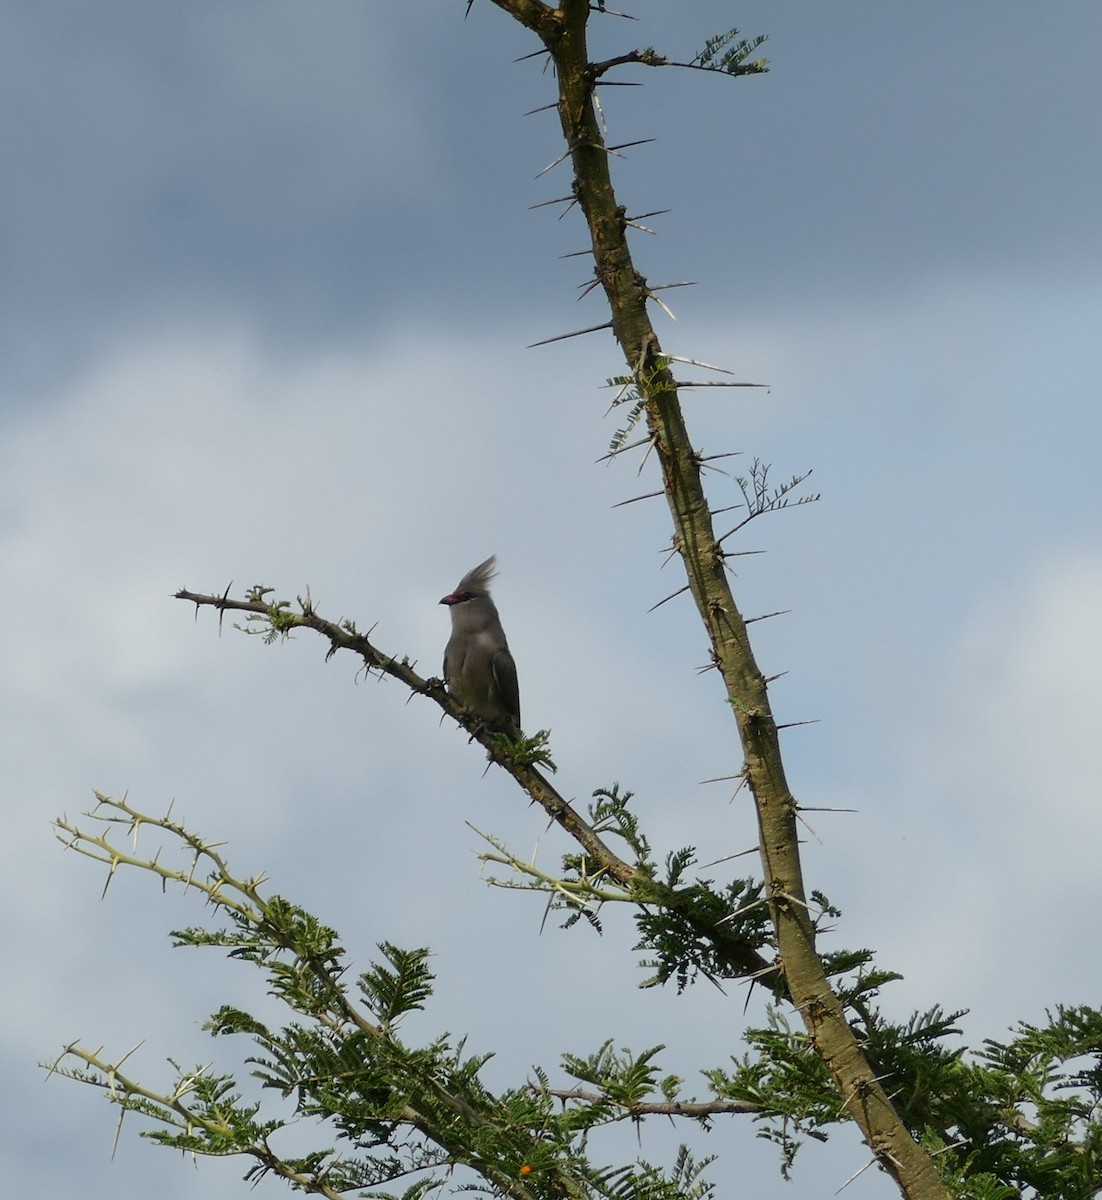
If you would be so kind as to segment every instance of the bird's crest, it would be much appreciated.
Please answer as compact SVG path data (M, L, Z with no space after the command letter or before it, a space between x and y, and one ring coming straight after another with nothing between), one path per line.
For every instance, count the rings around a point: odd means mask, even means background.
M489 595L489 585L496 574L496 555L492 555L477 566L471 569L460 581L455 591L455 595L484 596Z

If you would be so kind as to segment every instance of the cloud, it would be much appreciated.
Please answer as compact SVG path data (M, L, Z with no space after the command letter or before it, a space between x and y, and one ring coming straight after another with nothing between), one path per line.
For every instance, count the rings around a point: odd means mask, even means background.
M527 341L602 320L597 296L572 311L567 289L580 282L578 223L525 210L559 185L528 178L556 154L553 112L516 124L551 86L487 5L426 24L422 6L337 6L105 3L4 9L0 85L11 112L0 195L10 242L0 452L0 575L5 581L0 712L9 803L4 852L5 957L16 977L3 1057L10 1088L7 1160L55 1169L54 1189L206 1195L235 1163L178 1172L124 1134L119 1164L107 1166L113 1118L60 1083L43 1092L31 1062L77 1034L124 1048L146 1035L151 1074L177 1045L210 1054L197 1023L243 978L165 948L163 930L198 918L192 907L120 877L100 904L101 876L49 841L48 817L82 807L94 786L176 812L340 928L361 967L379 937L437 947L440 1022L497 1051L501 1079L614 1035L639 1046L672 1041L669 1068L688 1073L738 1051L737 996L635 994L630 922L610 914L605 938L540 928L540 901L483 889L468 820L552 868L565 846L427 703L370 680L307 636L270 648L170 599L173 589L273 584L288 599L309 586L325 614L376 627L378 644L436 672L448 622L434 601L475 561L499 553L498 597L521 672L526 716L551 729L564 793L580 799L615 779L633 790L658 853L693 842L706 862L754 843L749 804L700 778L738 771L739 749L695 617L684 599L645 613L678 584L662 500L610 507L653 486L653 462L593 466L616 424L597 385L623 365L604 336L524 352ZM801 800L862 811L811 815L807 877L846 909L838 943L874 945L909 977L885 1002L973 1004L980 1036L1081 992L1097 842L1095 719L1098 709L1095 284L1088 276L1098 162L1081 154L1075 115L1094 110L1099 77L1081 29L975 18L943 45L944 11L854 27L802 5L740 17L747 33L768 27L774 74L713 90L703 111L695 75L608 94L607 113L618 137L663 136L615 163L631 211L677 205L639 259L654 282L700 277L708 286L671 293L681 320L666 345L775 385L772 393L693 393L686 406L704 452L738 449L774 462L777 480L812 466L822 505L753 525L735 583L747 613L795 610L753 629L784 720L823 719L785 735L789 774ZM957 65L937 94L913 92L932 44ZM72 1158L27 1153L63 1110ZM1025 27L1032 61L1060 61L1060 78L1019 79ZM862 70L841 72L823 45L844 45ZM716 504L739 499L732 480L711 476ZM769 1156L758 1195L783 1193ZM839 1185L864 1159L851 1147L835 1173Z
M1102 699L1102 639L1096 618L1102 559L1085 549L1036 563L1013 586L976 604L969 622L946 648L929 647L934 667L896 714L898 756L879 796L867 796L854 850L872 866L882 892L881 908L857 914L856 928L868 929L885 962L909 977L902 990L917 1007L936 1002L974 1009L970 1029L995 1038L1017 1019L1039 1020L1047 1006L1096 1000L1085 983L1081 962L1098 957L1097 931L1074 914L1090 910L1097 900L1095 863L1102 830L1097 801L1099 756L1094 728ZM898 989L886 992L894 1009Z

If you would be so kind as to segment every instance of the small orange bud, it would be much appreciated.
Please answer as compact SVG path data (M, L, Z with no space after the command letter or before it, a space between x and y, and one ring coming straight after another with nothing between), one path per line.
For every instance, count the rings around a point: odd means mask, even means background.
M528 1164L524 1164L519 1168L519 1173L522 1177L527 1176L531 1174L533 1168Z

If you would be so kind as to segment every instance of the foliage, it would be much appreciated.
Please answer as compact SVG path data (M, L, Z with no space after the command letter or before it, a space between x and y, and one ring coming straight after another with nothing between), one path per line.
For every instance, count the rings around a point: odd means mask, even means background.
M397 679L469 730L497 765L578 844L553 872L521 857L489 833L483 862L508 869L490 884L542 892L567 925L601 931L608 906L629 905L650 986L743 983L766 998L765 1020L745 1031L746 1052L727 1064L698 1067L707 1096L687 1094L685 1077L662 1066L662 1044L638 1052L606 1040L596 1049L564 1054L556 1071L534 1064L530 1077L494 1092L482 1078L487 1058L446 1032L422 1041L405 1035L412 1012L432 1013L433 983L428 950L380 943L377 958L356 976L335 931L288 898L263 891L263 876L236 877L216 846L177 821L102 795L87 824L55 823L64 845L108 868L134 870L202 899L223 924L173 931L176 947L218 950L252 969L289 1015L278 1029L239 1006L220 1006L204 1027L214 1039L238 1039L244 1072L173 1066L174 1078L157 1090L124 1069L133 1050L112 1058L72 1042L48 1069L104 1092L120 1113L149 1122L142 1135L191 1155L244 1156L251 1181L270 1173L309 1193L417 1199L445 1188L528 1200L603 1197L637 1200L700 1200L715 1193L700 1162L683 1145L670 1165L606 1163L601 1155L601 1130L656 1118L708 1126L745 1115L778 1148L786 1177L806 1140L823 1141L839 1123L856 1121L876 1161L910 1198L1087 1200L1102 1189L1102 1013L1089 1007L1056 1008L1044 1026L1020 1025L1007 1042L988 1041L975 1053L959 1042L961 1013L936 1008L895 1021L878 1008L880 991L898 977L864 949L819 952L818 937L841 915L824 895L803 887L796 831L798 809L784 782L776 723L723 567L725 540L758 516L816 499L795 496L807 473L774 487L759 459L737 480L746 513L729 532L717 536L678 402L677 358L663 353L646 314L654 295L633 265L593 111L597 84L617 67L672 65L733 75L759 74L767 64L749 57L765 40L718 34L689 62L677 63L649 49L592 64L579 35L597 5L571 0L554 9L535 0L494 0L539 36L553 61L576 198L593 234L595 263L629 372L609 380L629 415L612 439L611 454L625 453L632 429L646 427L640 442L661 461L675 537L746 754L740 780L753 794L759 821L762 875L719 881L698 877L696 847L680 847L658 862L626 792L617 785L597 790L585 816L558 794L540 770L554 771L546 732L512 743L474 726L438 680L419 678L408 660L383 652L350 621L328 622L307 595L294 604L257 585L241 600L180 591L177 597L200 606L245 614L245 630L275 643L304 628L360 658L364 670ZM285 1136L292 1124L311 1130L312 1147L292 1151ZM157 831L165 843L146 854L136 849L141 832Z
M751 60L750 56L765 43L766 38L760 35L750 40L738 38L738 29L731 29L725 33L708 37L704 47L691 61L690 65L731 75L760 74L768 70L768 59Z

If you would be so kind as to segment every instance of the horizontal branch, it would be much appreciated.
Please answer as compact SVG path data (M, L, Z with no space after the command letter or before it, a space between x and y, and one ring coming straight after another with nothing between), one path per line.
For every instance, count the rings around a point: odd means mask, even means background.
M742 938L729 932L698 905L692 891L665 886L615 853L593 827L523 755L527 743L522 742L514 754L505 740L487 731L447 691L441 679L420 677L407 657L399 659L381 651L349 621L338 624L319 616L309 598L298 601L300 612L292 611L288 602L267 600L272 589L257 587L250 590L245 599L232 599L228 594L208 595L181 589L174 596L200 608L214 608L222 619L226 612L242 612L268 625L266 636L286 636L295 628L313 629L329 642L328 658L343 648L359 656L366 669L398 680L414 693L433 701L486 749L491 760L510 774L525 793L546 812L550 819L572 837L593 861L594 867L634 893L639 904L660 906L677 915L702 938L710 942L733 975L757 977L769 986L784 986L776 966Z
M707 1102L634 1102L618 1101L607 1096L579 1089L557 1090L553 1089L545 1093L565 1103L572 1101L593 1105L609 1105L620 1110L615 1120L631 1119L649 1115L661 1115L686 1118L703 1122L714 1116L733 1114L757 1114L764 1111L764 1106L742 1101L718 1100Z

